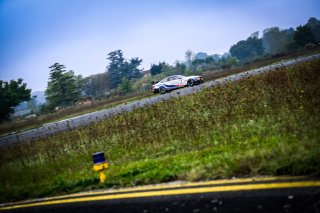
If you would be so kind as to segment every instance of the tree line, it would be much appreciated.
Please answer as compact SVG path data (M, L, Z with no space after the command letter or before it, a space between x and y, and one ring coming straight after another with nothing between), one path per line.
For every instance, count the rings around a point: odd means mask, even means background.
M315 18L310 18L306 24L298 26L296 29L291 28L282 30L278 27L274 27L265 29L261 38L259 38L259 32L253 33L250 37L245 40L240 41L236 44L231 47L229 51L231 55L235 57L241 61L251 61L266 55L270 55L285 54L306 46L314 44L315 45L320 42L320 21Z
M174 65L170 65L165 62L160 62L157 64L152 64L149 70L145 71L139 68L142 62L142 58L134 57L127 60L121 50L116 50L107 54L107 59L109 63L106 67L106 72L84 77L77 75L71 70L67 70L65 65L56 63L49 67L50 73L45 92L47 102L43 110L44 112L53 111L57 107L65 107L73 105L82 97L90 96L94 98L107 98L111 96L125 94L134 91L151 89L150 81L158 81L169 75L178 74L191 75L200 73L206 70L226 69L266 57L284 54L309 46L319 45L320 39L320 21L315 18L310 18L305 25L301 25L295 28L283 29L275 27L265 29L260 37L258 32L254 32L246 39L238 42L230 47L229 52L222 55L217 54L209 55L205 53L194 53L190 50L185 51L185 61L176 61ZM11 113L13 113L13 108L23 101L28 101L28 105L34 107L35 97L30 97L31 90L27 88L22 79L8 81L0 81L0 122L9 118ZM142 75L143 71L148 75Z

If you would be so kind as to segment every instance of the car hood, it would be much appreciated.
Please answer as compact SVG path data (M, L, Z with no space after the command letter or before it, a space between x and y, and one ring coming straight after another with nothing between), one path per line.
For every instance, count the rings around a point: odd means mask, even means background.
M198 75L194 75L196 76L186 76L186 78L197 78L202 77Z

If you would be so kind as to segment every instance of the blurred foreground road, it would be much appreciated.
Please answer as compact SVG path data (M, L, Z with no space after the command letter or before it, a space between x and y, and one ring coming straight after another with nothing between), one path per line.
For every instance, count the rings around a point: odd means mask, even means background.
M87 192L63 196L31 200L23 202L0 205L0 212L60 212L72 212L76 213L89 212L138 212L142 213L157 212L223 212L303 212L307 213L320 212L320 178L302 177L259 177L255 178L233 179L190 183L173 183L129 188Z

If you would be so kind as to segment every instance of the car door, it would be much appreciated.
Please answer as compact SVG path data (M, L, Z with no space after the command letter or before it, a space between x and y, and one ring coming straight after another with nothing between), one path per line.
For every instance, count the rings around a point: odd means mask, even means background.
M173 77L168 77L167 80L166 84L169 86L174 86L175 84L175 78Z
M173 78L174 78L172 81L174 85L176 85L178 87L183 87L184 86L183 81L183 79L182 78L178 76L174 76Z

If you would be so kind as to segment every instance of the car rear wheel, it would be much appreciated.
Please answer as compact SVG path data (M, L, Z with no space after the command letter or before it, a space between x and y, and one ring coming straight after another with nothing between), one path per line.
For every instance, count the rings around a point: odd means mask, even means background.
M190 86L191 87L195 85L195 81L193 79L189 79L187 83L189 87Z
M161 94L165 94L166 93L166 89L163 87L162 86L159 90Z

